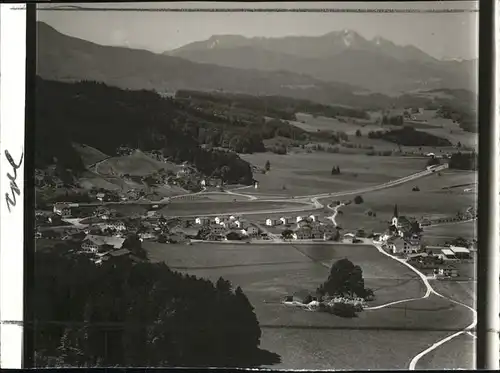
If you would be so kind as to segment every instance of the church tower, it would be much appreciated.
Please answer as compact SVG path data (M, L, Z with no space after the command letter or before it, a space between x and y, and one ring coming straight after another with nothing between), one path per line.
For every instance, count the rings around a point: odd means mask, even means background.
M398 211L397 204L395 204L393 217L392 220L392 225L397 228L398 226Z

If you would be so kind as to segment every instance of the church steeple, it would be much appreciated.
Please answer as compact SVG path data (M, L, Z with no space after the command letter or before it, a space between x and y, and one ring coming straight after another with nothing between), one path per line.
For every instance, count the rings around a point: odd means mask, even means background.
M392 226L396 227L394 228L399 228L398 223L398 214L397 203L394 208L394 214L392 220Z

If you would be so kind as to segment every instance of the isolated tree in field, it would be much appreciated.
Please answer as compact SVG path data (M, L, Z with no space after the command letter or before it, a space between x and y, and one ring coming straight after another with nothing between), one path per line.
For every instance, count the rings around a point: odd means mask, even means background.
M366 296L367 290L365 287L362 271L360 267L355 265L347 259L342 259L335 262L332 266L327 281L320 285L317 291L320 295L341 296L352 296L356 295L362 297Z
M357 132L355 133L356 137L361 137L362 135L361 131L359 129L355 131Z
M266 171L270 171L271 165L269 160L267 160L265 164L265 169Z
M357 195L354 199L354 203L356 204L360 204L364 202L363 198L362 197L358 195L358 197Z

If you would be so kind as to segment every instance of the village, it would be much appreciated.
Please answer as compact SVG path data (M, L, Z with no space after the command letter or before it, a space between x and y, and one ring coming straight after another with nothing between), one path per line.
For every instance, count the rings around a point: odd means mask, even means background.
M208 216L171 217L158 212L159 205L151 205L144 214L137 213L129 215L122 213L102 203L109 200L111 194L107 192L93 195L97 202L93 204L85 204L62 202L55 202L51 211L36 211L36 240L60 241L72 247L72 251L90 256L97 265L104 261L127 257L136 263L142 260L123 244L130 239L140 242L148 241L167 245L172 244L214 243L273 244L293 243L298 244L326 243L359 244L381 244L383 249L392 255L402 258L431 277L439 279L447 279L470 278L477 243L458 238L442 246L433 246L425 244L425 227L436 223L425 218L418 221L414 218L399 215L398 206L394 206L394 214L385 232L366 232L362 229L350 232L343 232L336 222L334 216L327 216L319 214L290 214L280 217L256 218L251 215L234 215L224 214ZM437 222L463 220L474 218L475 211L468 211L463 216L440 220ZM340 201L333 201L328 207L335 205L340 206ZM344 201L342 205L350 204L350 201Z

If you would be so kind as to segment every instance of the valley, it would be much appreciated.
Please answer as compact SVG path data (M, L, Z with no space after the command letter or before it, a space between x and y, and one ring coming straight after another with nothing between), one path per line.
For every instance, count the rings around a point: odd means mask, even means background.
M441 61L413 45L400 45L379 36L369 39L347 28L316 36L258 37L216 34L165 52L99 44L62 33L48 22L38 22L38 60L36 85L35 168L35 249L39 272L39 320L51 317L64 326L71 315L84 327L47 328L37 333L38 366L154 366L213 366L237 368L302 369L473 369L476 319L477 193L477 127L476 60ZM71 301L65 312L40 305L46 296L61 306L66 292ZM91 325L102 321L106 326L92 330Z

